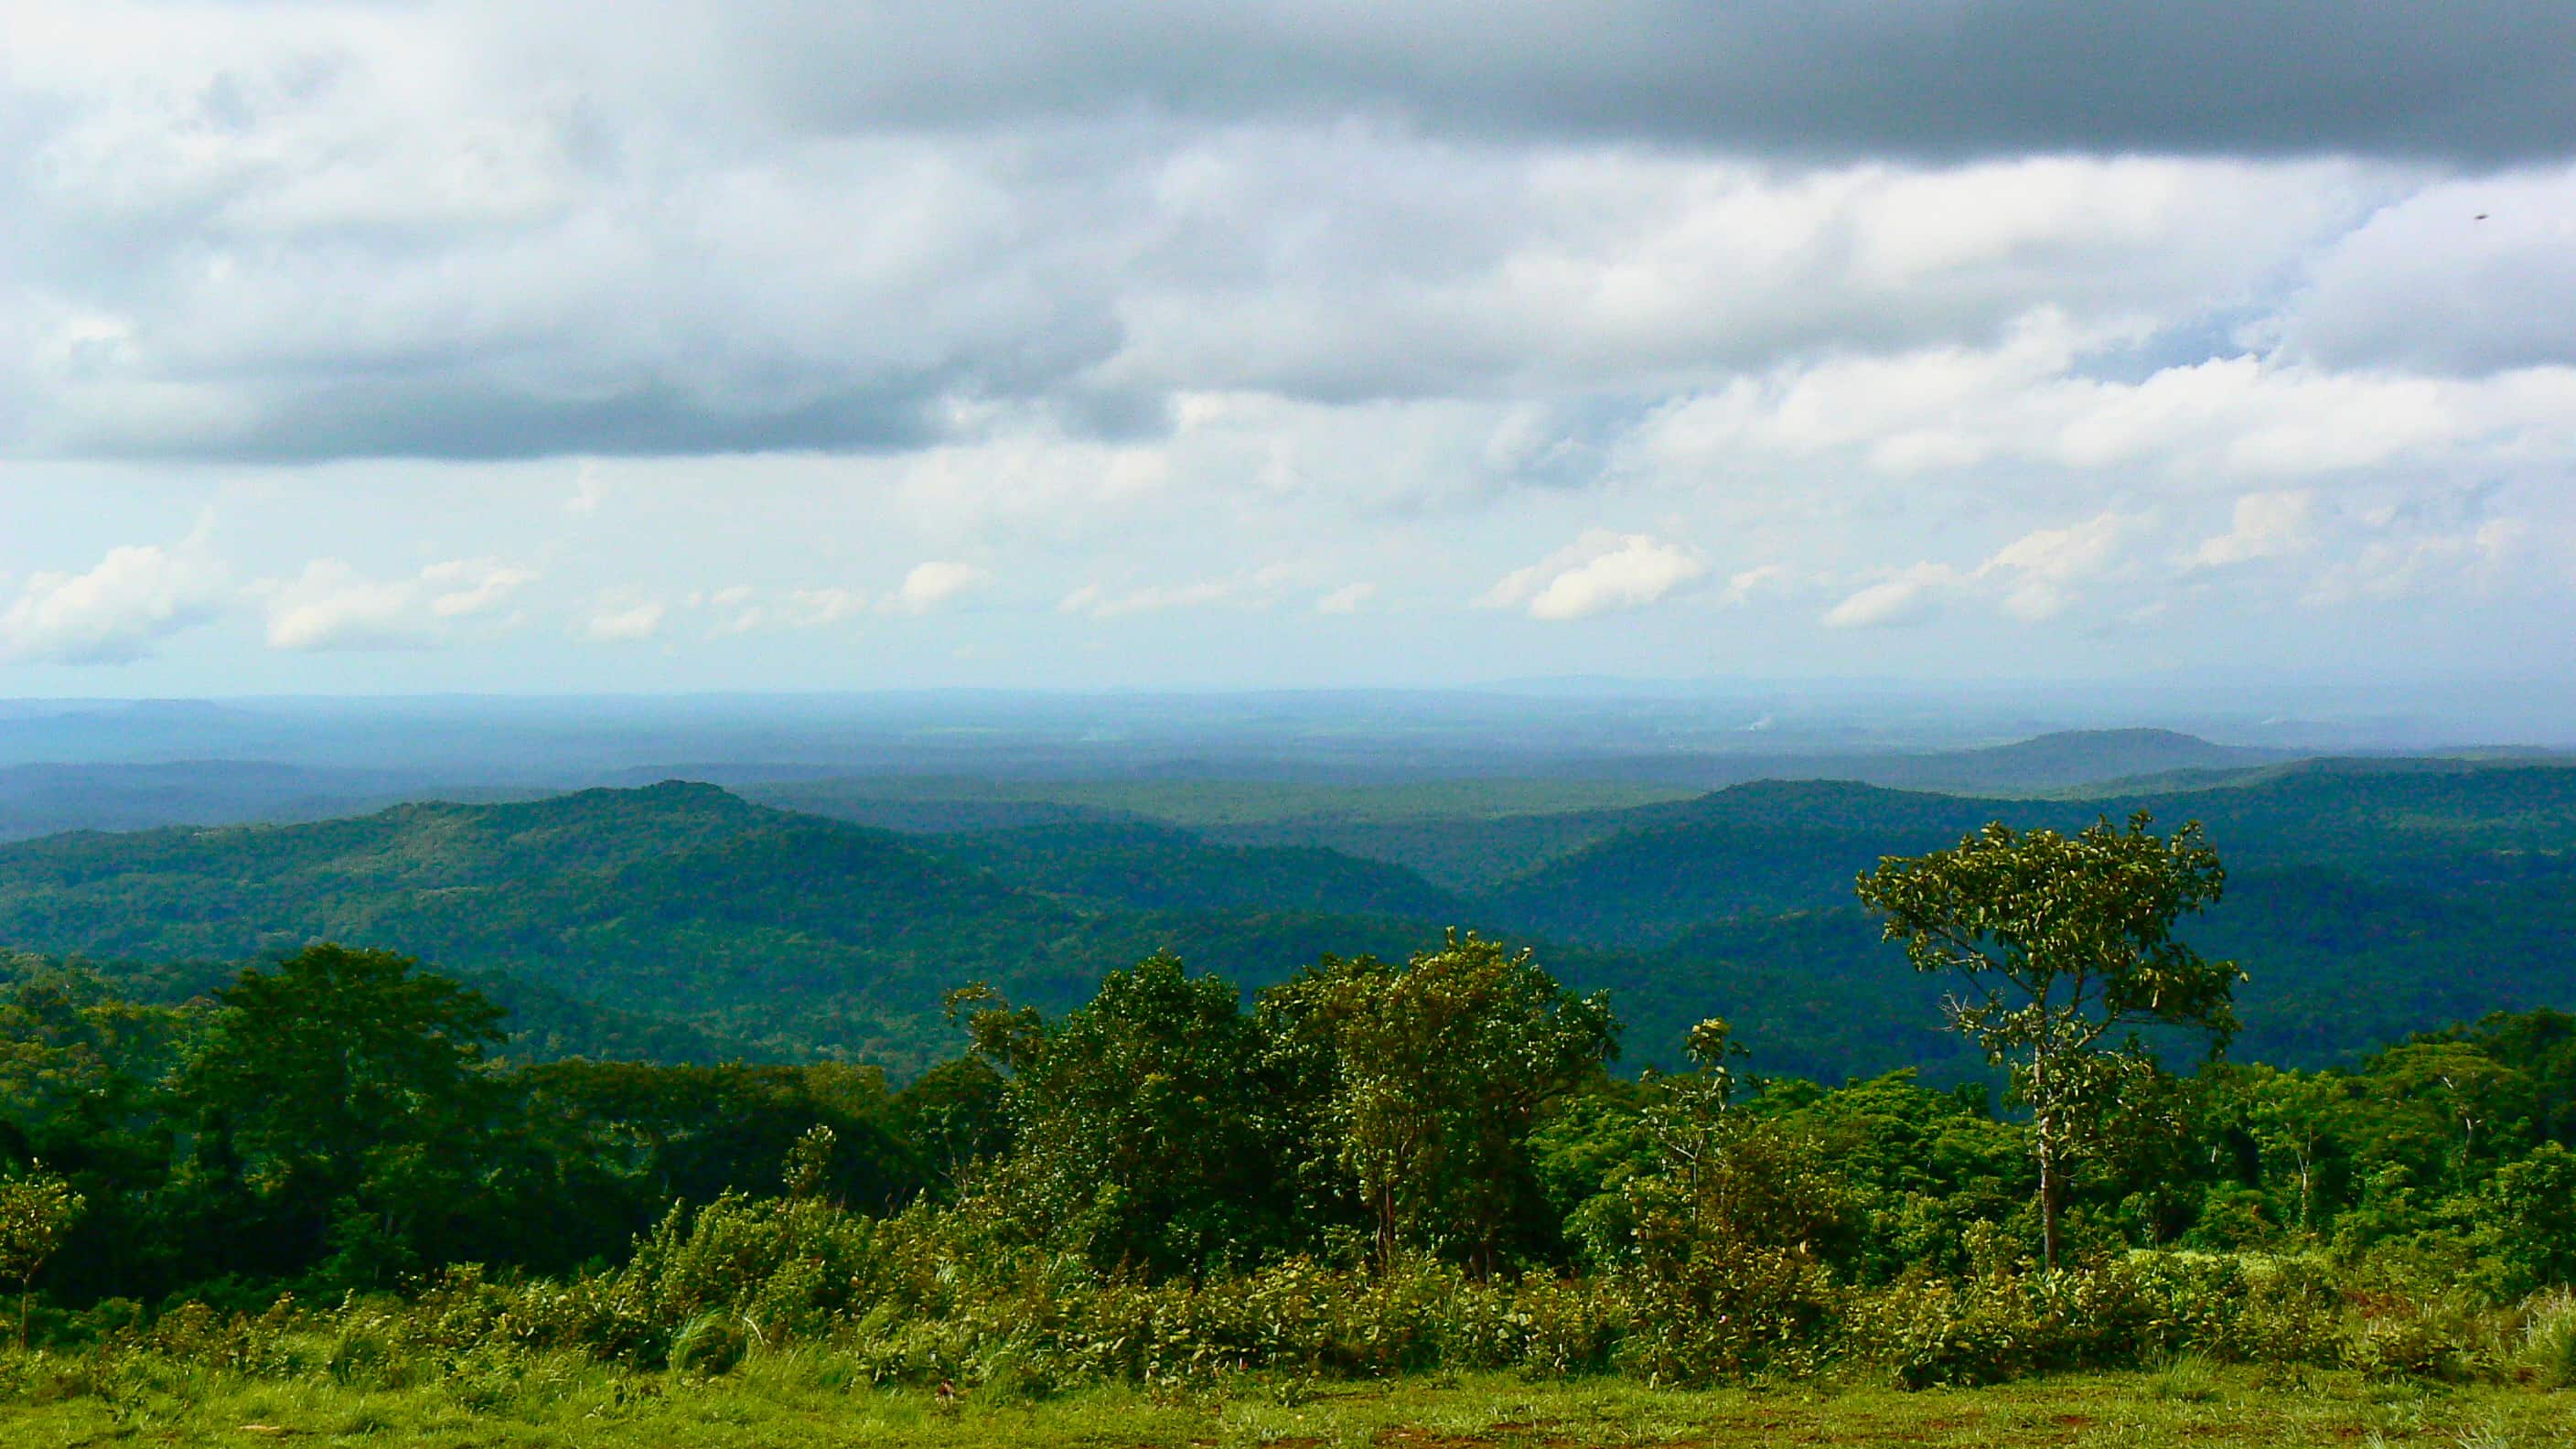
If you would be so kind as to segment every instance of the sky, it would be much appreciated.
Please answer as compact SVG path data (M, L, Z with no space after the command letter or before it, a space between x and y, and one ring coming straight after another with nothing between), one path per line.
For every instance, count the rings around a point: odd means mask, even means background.
M1306 0L483 3L0 0L0 695L1442 685L1555 676L2086 680L2194 671L2565 680L2576 601L2576 11L2563 0L2408 5L2329 0L1590 0Z

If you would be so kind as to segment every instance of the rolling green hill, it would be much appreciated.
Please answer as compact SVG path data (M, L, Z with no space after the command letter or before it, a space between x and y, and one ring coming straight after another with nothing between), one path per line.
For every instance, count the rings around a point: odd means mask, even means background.
M1325 953L1403 955L1454 922L1535 942L1569 985L1614 990L1633 1062L1668 1061L1685 1025L1713 1012L1736 1018L1761 1067L1831 1078L1912 1064L1945 1076L1974 1069L1936 1029L1941 983L1913 978L1850 900L1851 879L1883 855L1943 847L1991 818L2069 828L2144 804L2168 825L2201 817L2232 870L2227 900L2191 930L2204 948L2244 960L2247 1049L2277 1062L2319 1062L2484 1011L2576 1002L2576 770L2494 763L2418 769L2311 761L2218 787L2079 801L1976 799L1821 781L1750 783L1693 799L1574 813L1596 837L1488 892L1448 891L1399 866L1311 846L1243 846L1136 819L1048 816L1007 829L907 835L759 806L711 786L674 783L494 805L421 804L317 824L68 835L0 847L0 944L51 954L165 963L164 1000L221 979L218 963L279 954L320 938L397 949L483 982L520 1008L524 1055L577 1051L698 1060L722 1054L867 1057L908 1072L956 1048L938 1005L946 988L981 978L1018 1000L1057 1010L1087 996L1101 972L1164 948L1249 988L1280 979ZM1532 815L1438 821L1455 839L1518 850ZM1408 816L1348 821L1353 827L1410 829Z
M1766 782L1728 788L1693 801L1622 812L1626 827L1491 892L1492 919L1541 934L1607 945L1653 945L1705 921L1747 912L1835 907L1849 902L1852 879L1882 857L1947 846L1989 820L2066 830L2147 809L2166 827L2198 819L2234 872L2326 866L2363 881L2401 886L2468 889L2576 870L2576 768L2424 761L2419 768L2397 768L2388 762L2320 760L2266 769L2261 777L2215 788L2143 792L2072 801L1958 797L1830 781Z
M913 1068L955 1047L938 1011L942 992L984 978L1016 998L1057 1009L1086 997L1102 971L1167 947L1252 984L1280 978L1327 950L1402 953L1432 941L1450 900L1400 868L1317 852L1224 849L1160 828L1071 826L960 839L955 854L928 851L917 838L755 806L714 787L673 782L631 791L595 790L519 804L401 806L363 817L312 824L74 834L0 847L0 941L24 950L105 960L213 963L284 954L321 938L401 950L452 973L505 982L494 994L521 1002L537 1055L624 1043L654 1055L695 1059L740 1045L773 1056L858 1055ZM180 966L156 994L171 999L222 979L220 967ZM683 1022L698 1034L654 1038L648 1024ZM613 1009L616 1022L580 1018L575 1001Z
M21 948L110 958L227 960L279 954L320 938L399 949L453 971L495 971L577 997L794 1042L814 1037L798 1028L799 1008L828 1008L848 1050L890 1051L919 1033L941 990L974 973L1032 985L1097 973L1065 961L1076 913L879 831L765 810L708 786L671 783L634 791L591 791L518 805L406 805L365 817L310 825L72 835L0 848L0 937Z

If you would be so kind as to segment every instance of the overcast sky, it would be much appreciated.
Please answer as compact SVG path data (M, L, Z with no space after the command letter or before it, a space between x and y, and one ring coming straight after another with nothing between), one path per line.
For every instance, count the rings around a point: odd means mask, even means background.
M2289 672L2567 676L2576 611L2576 4L2282 0L1590 0L855 4L842 0L283 4L0 1L0 694L1449 683L1533 675L2083 677L2215 664Z

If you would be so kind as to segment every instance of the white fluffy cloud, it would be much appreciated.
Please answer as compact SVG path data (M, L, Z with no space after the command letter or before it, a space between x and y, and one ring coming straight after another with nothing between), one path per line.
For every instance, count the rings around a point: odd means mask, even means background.
M632 643L650 639L660 632L668 610L666 603L623 589L611 589L600 593L577 626L579 636L594 643Z
M2122 541L2144 520L2107 512L2095 518L2065 527L2035 530L2002 547L1979 566L1974 578L1996 580L2004 589L2002 603L2007 612L2028 623L2058 615L2088 583L2099 581L2110 573Z
M1369 582L1355 582L1330 590L1317 598L1313 607L1316 613L1330 615L1354 615L1377 593L1377 585Z
M2203 539L2183 560L2188 567L2207 569L2282 556L2310 546L2309 523L2315 494L2307 489L2248 494L2235 501L2228 531Z
M147 656L173 635L214 618L228 600L222 565L208 555L198 538L174 546L136 545L115 547L85 573L39 572L29 577L0 619L0 660L80 665L131 663Z
M532 571L491 559L462 559L433 564L409 578L379 579L368 577L338 557L313 560L296 578L263 580L252 588L266 611L266 639L273 648L302 652L425 648L435 642L444 624L493 611L536 576Z
M1721 604L1739 606L1767 596L1787 592L1797 581L1796 571L1783 563L1768 563L1737 571L1729 577L1726 587L1719 596Z
M486 613L500 606L520 588L539 577L531 570L488 558L451 560L424 568L419 578L429 593L431 614L442 619L458 619Z
M1974 566L1966 569L1930 560L1896 570L1846 596L1823 614L1822 623L1835 629L1866 629L1909 625L1930 619L1947 598L1976 594L1990 596L2011 618L2036 624L2062 614L2090 585L2117 577L2120 549L2148 520L2113 512L2070 525L2033 530L2003 545Z
M1863 629L1892 627L1919 623L1931 617L1942 597L1963 587L1964 581L1958 570L1944 564L1926 562L1912 565L1848 595L1824 614L1822 623L1834 629Z
M1136 614L1201 608L1241 601L1246 595L1245 583L1237 579L1213 579L1185 583L1146 585L1114 591L1095 582L1082 585L1059 600L1058 612L1105 620Z
M964 593L982 586L991 580L991 572L979 566L951 561L929 561L917 565L908 571L893 596L892 602L900 611L917 614L925 612Z
M824 627L857 617L866 607L867 599L863 592L837 587L823 587L791 590L781 609L781 617L790 627L805 628Z
M1707 565L1692 548L1644 533L1622 534L1597 528L1544 560L1506 575L1476 600L1481 607L1521 609L1536 620L1567 621L1610 611L1638 609L1659 601L1709 572Z
M2306 592L2305 603L2329 607L2357 598L2394 599L2446 592L2480 593L2492 586L2510 557L2526 543L2532 530L2518 518L2494 518L2450 529L2383 528L2349 558L2327 568Z

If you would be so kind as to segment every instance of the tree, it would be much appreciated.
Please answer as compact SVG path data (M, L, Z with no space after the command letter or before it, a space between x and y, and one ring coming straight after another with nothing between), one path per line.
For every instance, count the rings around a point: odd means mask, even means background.
M489 1084L481 1069L483 1047L501 1036L502 1009L479 994L391 952L318 944L267 969L251 968L215 995L221 1008L181 1074L180 1095L198 1119L200 1169L237 1185L281 1217L268 1234L290 1257L325 1233L358 1276L377 1276L407 1258L421 1217L453 1207L470 1174Z
M1041 1235L1078 1245L1099 1268L1197 1275L1213 1262L1247 1262L1279 1238L1285 1205L1268 1091L1261 1079L1263 1045L1235 987L1218 976L1190 977L1177 957L1164 953L1105 976L1093 1001L1054 1022L992 1004L969 1017L976 1050L1010 1072L1004 1097L1014 1148L990 1187L1011 1195L1009 1206ZM992 1001L989 992L954 993L955 1002Z
M1976 1042L1993 1064L2010 1066L2014 1096L2031 1109L2044 1263L2057 1265L2065 1179L2071 1159L2100 1142L2099 1112L2116 1107L2130 1084L2156 1067L2133 1029L2151 1025L2199 1031L2221 1050L2236 1030L2231 993L2244 976L2233 961L2207 961L2173 935L2175 921L2220 899L2225 872L2194 821L2167 839L2150 832L2151 816L2139 811L2122 830L2103 820L2070 837L2044 828L2022 834L1997 821L1950 849L1915 857L1889 857L1857 881L1860 900L1883 917L1883 939L1900 944L1917 971L1962 974L1971 990L1945 1002L1950 1027Z
M25 1350L28 1340L28 1305L33 1280L58 1248L85 1207L85 1200L62 1178L38 1169L0 1181L0 1277L14 1283L19 1291L18 1348Z
M2246 1127L2257 1149L2266 1156L2287 1157L2296 1177L2298 1201L2296 1223L2301 1232L2313 1231L2320 1166L2326 1152L2331 1149L2350 1096L2348 1080L2331 1072L2308 1073L2257 1066L2245 1069L2232 1086L2241 1103Z
M1263 994L1263 1018L1281 1055L1295 1064L1286 1074L1313 1094L1332 1164L1354 1188L1374 1226L1375 1260L1386 1267L1407 1244L1449 1250L1490 1272L1518 1220L1541 1202L1526 1143L1544 1108L1581 1083L1597 1077L1616 1047L1617 1027L1602 993L1579 997L1563 989L1525 950L1512 954L1495 942L1451 931L1440 951L1417 954L1401 968L1370 957L1332 958Z

